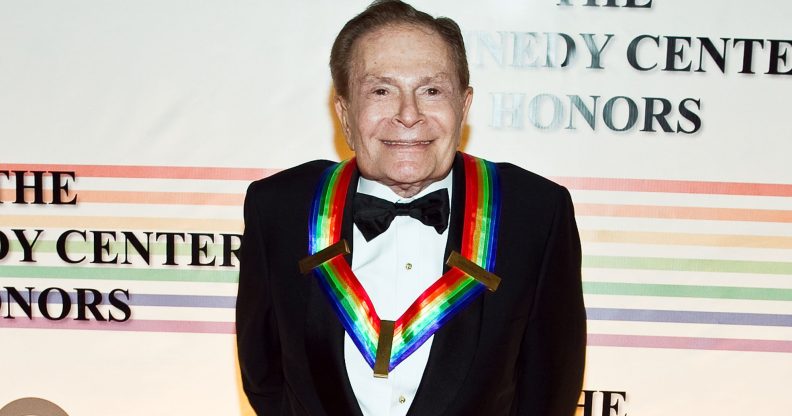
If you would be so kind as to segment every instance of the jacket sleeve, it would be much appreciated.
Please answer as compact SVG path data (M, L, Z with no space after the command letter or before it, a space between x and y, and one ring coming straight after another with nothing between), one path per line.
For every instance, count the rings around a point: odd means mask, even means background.
M244 215L245 227L241 243L239 283L236 305L236 324L238 357L241 373L243 388L253 409L260 415L280 414L283 383L280 346L277 326L273 309L272 294L269 288L267 253L264 235L262 212L260 208L261 193L255 182L248 189L244 206Z
M518 367L517 395L512 411L512 415L531 416L570 416L575 413L582 386L585 360L586 334L586 320L581 278L581 252L579 236L574 216L574 210L568 190L562 188L557 197L556 209L546 244L533 304L523 341Z

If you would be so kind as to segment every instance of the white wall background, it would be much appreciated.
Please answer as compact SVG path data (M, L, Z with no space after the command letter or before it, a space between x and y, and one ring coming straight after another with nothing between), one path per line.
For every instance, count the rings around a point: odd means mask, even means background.
M414 1L417 8L456 19L466 34L475 96L464 150L492 160L513 162L569 186L576 202L586 258L584 272L592 335L585 386L586 390L627 391L620 415L785 414L792 363L792 175L788 160L792 149L788 105L792 75L764 75L771 60L769 41L754 52L754 75L740 74L744 49L733 46L733 38L792 39L788 18L792 7L783 1L653 0L651 8L559 6L557 0L435 1ZM338 159L349 155L333 123L328 57L333 38L345 21L364 8L367 1L308 2L238 1L0 0L0 171L14 164L133 165L278 169L316 158ZM20 397L41 397L58 404L71 415L217 415L250 414L237 379L233 334L164 331L57 328L0 318L0 353L5 358L0 381L0 407ZM75 207L0 205L0 231L44 228L47 245L66 229L161 230L240 232L242 211L238 204L154 202L144 197L124 202L87 198ZM0 261L0 287L127 288L131 293L234 297L234 282L160 280L142 277L146 269L164 269L160 264L126 266L144 271L130 279L114 277L123 266L105 267L106 277L67 277L66 265L42 243L35 264L23 264L18 246ZM707 59L705 72L636 71L625 57L630 41L642 35L694 37L685 57L698 69L699 37L729 38L725 74ZM76 191L195 192L241 196L250 177L185 179L88 176L77 169ZM530 124L527 102L541 93L559 97L569 117L568 95L601 96L595 131L576 114L577 129L539 129ZM668 121L685 123L676 106L686 98L700 99L701 130L694 134L642 132L642 97L663 97L675 105ZM195 306L133 305L133 320L232 323L234 308ZM530 68L511 65L515 55L542 52L548 33L566 33L575 40L578 54L566 68ZM602 104L615 96L627 96L639 103L639 124L627 132L613 132L602 122ZM493 94L524 94L521 128L493 121ZM587 69L588 57L581 33L592 33L601 45L607 34L614 34L602 56L603 70ZM649 40L641 44L641 62L664 64L666 40L658 48ZM626 179L676 180L674 189L657 184L613 190ZM515 48L510 35L536 31L540 43ZM792 70L792 43L781 44L780 70ZM484 46L482 38L503 55L500 64ZM0 188L9 196L14 182L0 177ZM588 190L578 178L590 178L600 185ZM0 312L7 313L7 293L0 293ZM748 183L744 186L707 184L701 182ZM216 267L219 277L234 271Z

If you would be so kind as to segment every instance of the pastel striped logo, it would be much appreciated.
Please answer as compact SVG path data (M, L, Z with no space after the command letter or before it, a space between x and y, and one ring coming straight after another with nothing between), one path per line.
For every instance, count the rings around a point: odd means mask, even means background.
M792 352L792 184L617 178L553 177L572 191L583 247L583 276L588 318L590 347L658 348L715 350ZM33 295L50 286L65 287L76 302L75 287L86 284L129 287L133 317L128 322L118 323L8 319L0 319L0 328L30 328L232 334L237 268L143 267L128 265L123 268L88 264L68 265L47 259L57 256L56 237L64 229L133 231L166 230L177 232L238 233L242 232L241 207L248 182L274 173L278 169L194 167L28 164L1 164L0 171L75 171L79 205L73 210L22 209L13 203L15 193L13 179L0 174L0 231L8 237L8 253L0 262L0 297L3 317L8 308L8 294L2 287L35 287ZM14 237L12 229L46 230L33 249L37 263L22 263L23 247ZM93 241L70 240L68 247L73 256L93 253ZM192 248L189 242L175 241L175 256L188 257ZM163 240L151 243L151 256L164 256L167 248ZM124 241L109 242L110 251L123 253ZM220 247L208 246L209 256L220 255Z

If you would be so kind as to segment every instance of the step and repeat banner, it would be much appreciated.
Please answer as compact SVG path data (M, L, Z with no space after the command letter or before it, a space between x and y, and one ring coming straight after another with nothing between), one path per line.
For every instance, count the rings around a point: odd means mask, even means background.
M0 369L0 415L252 415L240 387L235 348L234 313L244 192L249 182L310 159L342 159L350 156L332 113L332 89L327 62L332 41L343 24L367 5L366 1L319 2L144 0L1 0L0 5ZM625 416L788 414L792 353L792 125L787 101L792 93L792 4L779 0L756 2L711 0L497 0L491 1L419 0L415 7L457 20L465 34L475 96L463 143L465 151L491 160L512 162L565 185L572 192L584 250L583 271L588 320L588 363L578 416Z

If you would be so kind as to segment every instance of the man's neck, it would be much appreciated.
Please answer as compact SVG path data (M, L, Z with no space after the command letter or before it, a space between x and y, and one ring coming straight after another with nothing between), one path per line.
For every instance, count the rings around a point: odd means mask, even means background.
M392 191L398 195L403 198L409 198L415 196L430 185L436 181L428 181L418 184L401 184L388 186Z

